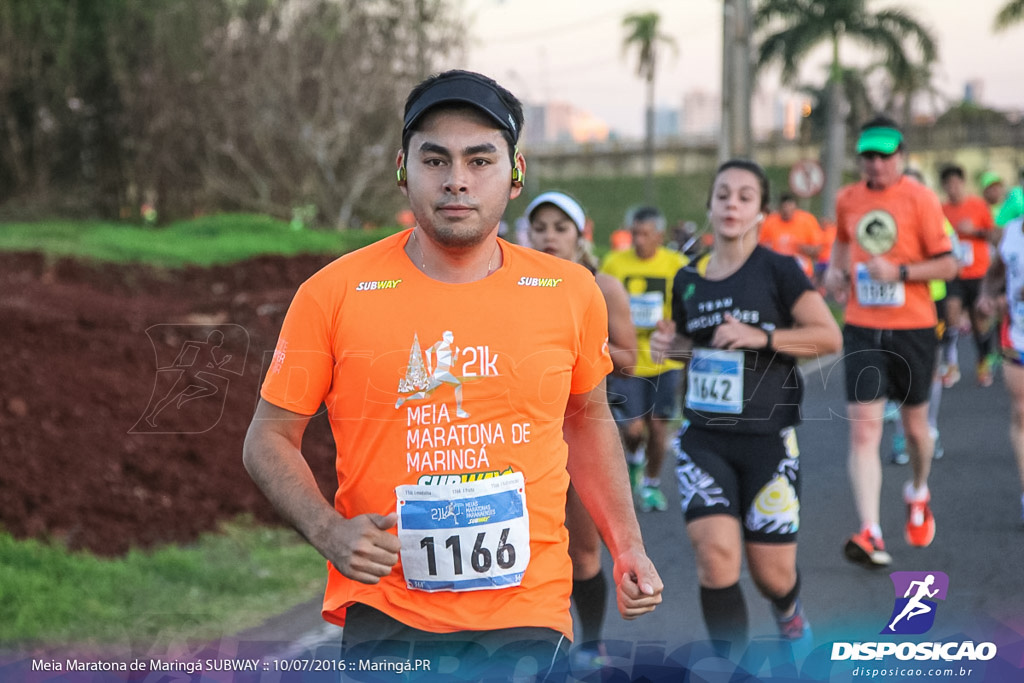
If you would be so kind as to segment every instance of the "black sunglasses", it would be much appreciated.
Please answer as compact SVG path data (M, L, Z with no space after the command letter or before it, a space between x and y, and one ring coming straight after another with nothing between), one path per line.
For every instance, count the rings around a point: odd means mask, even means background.
M867 151L861 153L860 156L866 160L887 159L891 158L895 153L891 153L887 154L875 151Z

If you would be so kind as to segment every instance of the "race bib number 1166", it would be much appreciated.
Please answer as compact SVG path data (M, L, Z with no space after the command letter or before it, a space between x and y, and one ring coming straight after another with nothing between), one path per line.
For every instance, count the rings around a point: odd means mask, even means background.
M530 559L528 512L526 508L524 478L520 472L489 479L448 485L407 485L397 487L398 535L401 542L401 561L408 589L428 591L459 591L506 588L519 585Z

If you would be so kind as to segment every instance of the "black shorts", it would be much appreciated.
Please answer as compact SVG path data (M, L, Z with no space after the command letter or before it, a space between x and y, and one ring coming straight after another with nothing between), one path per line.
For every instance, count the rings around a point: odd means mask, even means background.
M972 310L976 301L980 295L983 278L965 279L958 278L947 283L947 298L956 298L960 300L965 310Z
M938 340L935 327L905 330L879 330L846 324L843 331L846 392L848 402L866 403L887 398L904 405L914 406L928 402L937 356Z
M687 522L715 514L730 515L740 520L744 539L750 542L775 543L795 543L799 524L799 452L794 429L789 427L776 434L738 434L694 428L684 422L676 447L676 471L684 516Z
M607 383L610 407L614 418L620 426L640 418L671 419L677 414L677 397L679 393L682 370L672 369L651 377L629 376L609 376Z
M420 681L502 681L511 679L513 673L531 673L539 681L551 682L564 680L567 672L569 640L562 634L550 628L530 627L444 633L433 633L411 627L372 607L356 602L347 608L345 626L342 632L342 652L349 666L341 678L346 681L388 681L397 680ZM360 662L367 663L361 672L357 666ZM402 676L394 676L401 669Z

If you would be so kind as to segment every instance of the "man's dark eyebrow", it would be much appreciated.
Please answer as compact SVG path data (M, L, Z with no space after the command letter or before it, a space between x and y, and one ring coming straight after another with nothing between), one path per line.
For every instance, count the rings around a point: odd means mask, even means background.
M450 156L450 152L446 147L430 142L425 142L419 147L420 152L439 154L448 157Z
M481 154L496 154L500 150L492 143L484 143L467 147L463 151L463 155L470 156ZM446 147L428 141L421 144L419 150L423 153L432 153L441 155L446 157L450 157L451 153Z
M468 147L464 149L464 155L469 156L480 154L496 154L499 150L493 143L484 143L477 145Z

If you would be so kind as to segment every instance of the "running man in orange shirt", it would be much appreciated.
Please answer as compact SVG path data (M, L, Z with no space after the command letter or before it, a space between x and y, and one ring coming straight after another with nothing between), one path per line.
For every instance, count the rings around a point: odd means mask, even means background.
M795 196L789 193L783 193L780 197L778 211L769 214L762 224L759 235L760 244L780 254L793 257L809 279L813 279L815 263L823 246L823 235L821 227L813 214L798 208Z
M906 154L901 132L891 119L879 116L863 126L856 148L863 181L844 187L836 202L837 236L825 281L838 302L846 302L846 323L843 331L847 402L850 431L849 473L861 529L847 541L843 551L848 560L873 568L891 564L880 526L880 501L882 477L880 454L886 397L900 404L913 474L902 491L909 510L905 534L909 545L922 547L931 544L936 530L927 483L934 449L928 422L929 392L937 355L936 310L929 291L928 280L951 280L957 270L938 197L922 185L902 174Z
M416 218L416 226L335 260L301 285L288 311L245 442L244 465L277 510L329 561L323 618L343 626L342 649L351 659L428 660L418 674L434 674L441 657L454 657L461 669L452 677L510 679L521 659L539 663L541 680L563 661L572 632L569 598L573 581L564 516L569 478L611 552L619 613L629 620L650 611L661 601L662 582L643 548L616 426L608 410L604 378L610 370L606 305L593 276L582 266L498 239L499 222L509 201L521 194L525 162L515 147L523 121L521 102L491 79L469 71L449 71L422 81L406 100L402 147L397 157L398 183ZM336 445L337 492L332 505L319 490L301 449L306 424L325 405ZM423 351L430 346L445 358L432 364Z
M994 368L999 358L995 346L995 333L992 319L982 314L974 305L980 295L981 284L990 264L992 243L998 235L990 209L983 198L967 194L963 167L948 164L940 173L940 180L948 201L942 204L943 212L956 232L961 246L958 256L960 268L957 278L950 282L947 301L947 324L952 342L955 346L961 320L965 311L969 313L978 359L976 374L978 384L986 388L993 383ZM959 376L959 368L950 362L944 381L945 386L951 386Z

